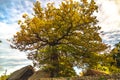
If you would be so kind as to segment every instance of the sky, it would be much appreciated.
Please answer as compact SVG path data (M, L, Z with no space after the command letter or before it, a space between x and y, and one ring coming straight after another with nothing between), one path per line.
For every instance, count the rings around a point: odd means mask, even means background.
M28 60L25 53L14 49L11 49L9 45L10 42L7 41L7 39L11 39L16 32L17 31L19 30L19 27L17 23L18 20L22 19L22 14L27 13L32 14L33 1L34 2L36 1L34 0L0 0L0 40L2 40L2 43L0 43L0 75L4 74L5 70L6 72L6 69L8 74L20 68L21 67L31 64L32 64L32 62Z
M0 75L4 74L5 70L6 72L6 69L8 74L22 67L27 65L32 64L32 61L28 60L26 54L23 52L17 51L19 50L11 49L9 45L11 43L7 41L7 39L11 39L16 32L19 31L19 25L17 23L18 20L22 19L22 14L27 13L27 14L31 14L33 13L32 6L33 8L33 3L37 0L0 0L0 40L2 40L2 43L0 43ZM97 4L99 7L99 12L94 14L96 15L99 21L98 25L99 25L103 28L100 30L104 32L103 33L101 36L103 38L103 42L105 42L105 43L113 46L116 43L120 41L120 5L120 0L95 0ZM57 7L59 2L60 4L60 0L41 0L41 3L44 8L47 2L55 1Z

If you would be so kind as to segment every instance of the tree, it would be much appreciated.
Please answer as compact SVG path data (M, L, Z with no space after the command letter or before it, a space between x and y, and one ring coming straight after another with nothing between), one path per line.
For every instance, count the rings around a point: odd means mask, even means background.
M120 42L116 44L115 43L115 47L111 52L112 56L114 60L114 66L115 64L117 68L120 68Z
M40 2L37 1L34 5L34 9L33 7L34 13L32 18L31 18L26 14L23 15L24 21L17 21L20 26L21 30L17 32L12 41L11 47L14 48L19 49L19 50L28 52L28 59L34 60L33 61L34 65L37 65L42 69L49 72L52 78L53 77L65 76L67 77L76 75L74 70L73 67L76 66L80 68L88 67L92 67L94 63L92 62L96 62L96 60L91 58L96 56L98 52L105 50L107 47L102 41L101 36L100 38L99 33L100 27L96 25L98 21L94 15L93 14L97 9L98 8L93 0L89 3L85 0L81 0L81 2L76 2L72 0L65 0L60 4L59 8L56 8L53 3L48 3L46 8L42 8Z
M120 71L120 42L116 44L115 45L115 46L110 52L106 53L105 52L103 58L102 56L103 60L102 58L103 61L102 64L99 64L99 69L109 73L113 73L111 74L115 73L119 73Z

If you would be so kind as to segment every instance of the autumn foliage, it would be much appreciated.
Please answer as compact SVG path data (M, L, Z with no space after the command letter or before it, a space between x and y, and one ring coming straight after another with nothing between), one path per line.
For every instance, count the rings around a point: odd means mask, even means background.
M53 3L49 3L48 2L47 7L43 8L38 0L34 5L34 9L33 7L34 13L32 18L31 18L26 14L23 15L24 20L22 21L19 20L18 23L20 26L21 30L16 33L13 38L11 46L16 49L18 49L21 51L26 51L28 54L28 59L34 60L33 61L34 65L39 66L39 68L44 70L50 73L51 77L56 77L65 76L63 77L75 76L76 74L73 68L75 65L79 68L87 67L91 67L97 64L97 58L99 54L98 53L106 49L107 47L102 41L101 36L100 38L99 33L100 27L96 25L98 21L94 15L94 12L97 11L97 7L94 1L95 0L91 0L91 2L87 2L87 0L81 0L80 2L76 2L72 0L66 0L62 2L58 8L55 7Z

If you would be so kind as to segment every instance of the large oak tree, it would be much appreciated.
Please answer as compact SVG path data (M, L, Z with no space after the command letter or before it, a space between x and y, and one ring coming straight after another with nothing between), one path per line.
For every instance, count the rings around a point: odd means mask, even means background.
M21 29L22 30L18 31L12 40L12 47L20 50L28 52L28 58L32 60L34 64L39 66L41 70L42 69L49 72L52 78L53 77L66 76L66 77L75 75L75 71L74 71L73 67L76 66L80 68L85 67L90 67L94 65L97 62L96 59L92 59L96 57L98 52L105 50L107 47L102 41L101 36L100 38L99 33L100 27L96 25L98 21L94 15L93 14L97 9L98 8L95 3L94 0L91 0L91 2L87 2L87 0L81 0L80 2L76 2L72 0L66 0L61 3L59 7L56 8L53 3L48 3L46 8L42 8L41 3L37 1L34 5L34 13L32 18L25 14L23 15L24 21L18 21L19 24Z

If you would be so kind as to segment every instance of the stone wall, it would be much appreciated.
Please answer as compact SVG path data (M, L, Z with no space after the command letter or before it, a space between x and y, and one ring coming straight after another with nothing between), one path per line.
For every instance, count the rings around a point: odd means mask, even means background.
M37 80L120 80L120 74L112 74L114 75L110 75L98 76L86 76L78 77L68 78L70 77L66 78L41 78Z

